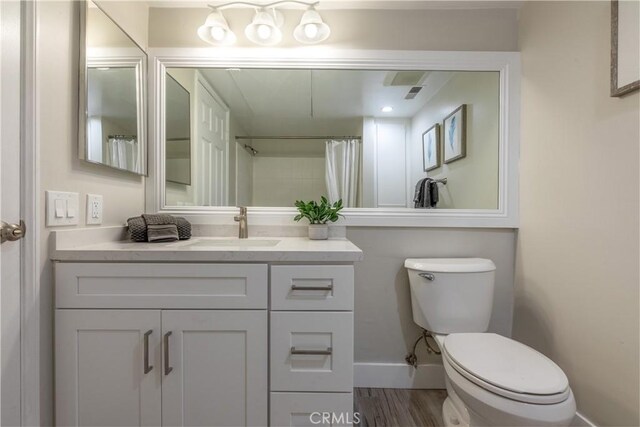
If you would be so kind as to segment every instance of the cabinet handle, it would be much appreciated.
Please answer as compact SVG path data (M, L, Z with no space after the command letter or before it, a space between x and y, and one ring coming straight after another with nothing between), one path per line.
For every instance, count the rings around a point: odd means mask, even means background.
M153 366L149 364L149 338L153 331L154 330L148 330L144 335L144 374L148 374L153 368Z
M308 287L302 286L292 285L291 288L292 291L332 291L333 289L333 285L323 286L312 286Z
M291 355L331 355L332 353L332 347L329 347L325 350L316 350L302 349L298 349L295 347L291 347L290 351Z
M169 357L169 338L172 334L171 330L164 335L164 375L168 375L174 369L170 366Z

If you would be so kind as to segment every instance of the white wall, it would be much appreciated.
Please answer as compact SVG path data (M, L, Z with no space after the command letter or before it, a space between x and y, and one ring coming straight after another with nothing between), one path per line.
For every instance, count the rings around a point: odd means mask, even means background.
M521 228L518 237L514 337L536 348L557 362L567 374L580 411L598 425L623 426L640 426L639 405L639 241L639 191L640 92L621 98L609 97L610 1L568 2L528 2L521 11L520 32L523 71L522 88L522 136L520 170Z
M419 179L429 176L436 179L447 178L447 185L439 185L439 199L438 208L451 209L498 209L499 141L499 72L456 72L451 78L427 103L412 119L411 150L411 168L412 178L409 185L414 185ZM436 123L440 124L441 133L444 132L443 119L462 104L466 104L466 120L467 124L466 141L466 157L444 165L444 156L441 152L441 166L427 173L423 172L423 161L422 134ZM443 150L444 133L439 145Z

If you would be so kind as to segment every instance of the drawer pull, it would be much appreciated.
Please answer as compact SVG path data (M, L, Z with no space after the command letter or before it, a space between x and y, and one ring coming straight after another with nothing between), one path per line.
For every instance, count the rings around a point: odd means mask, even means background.
M174 369L170 366L169 357L169 338L172 334L171 330L164 335L164 364L165 362L164 370L164 374L165 376L169 374Z
M332 291L333 289L333 285L323 286L308 286L310 287L293 285L291 287L292 292L293 291Z
M153 368L153 367L149 362L149 338L153 331L154 330L148 330L144 335L144 374L148 374Z
M290 351L291 355L332 355L332 351L333 351L332 347L328 347L326 350L298 349L295 347L291 347Z

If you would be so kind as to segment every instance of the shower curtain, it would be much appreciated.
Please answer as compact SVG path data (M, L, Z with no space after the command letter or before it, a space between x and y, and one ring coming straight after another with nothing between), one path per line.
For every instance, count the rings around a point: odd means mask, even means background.
M344 207L356 207L359 203L361 176L361 145L360 140L354 139L349 140L332 140L326 141L326 173L325 177L329 200L333 203L338 200L342 199Z
M135 171L139 171L138 156L138 149L137 140L135 137L121 136L111 136L108 138L107 149L107 158L111 166L126 170Z

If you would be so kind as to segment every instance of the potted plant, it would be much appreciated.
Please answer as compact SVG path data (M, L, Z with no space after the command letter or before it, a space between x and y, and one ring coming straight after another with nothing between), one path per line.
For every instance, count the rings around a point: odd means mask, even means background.
M300 200L295 202L295 206L300 213L295 216L294 220L299 221L305 217L309 222L308 237L313 240L324 240L328 238L328 222L335 222L342 216L339 212L343 209L342 199L332 204L322 195L320 203L313 201L305 202Z

